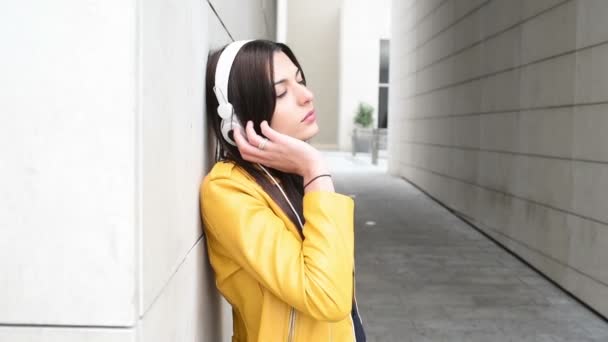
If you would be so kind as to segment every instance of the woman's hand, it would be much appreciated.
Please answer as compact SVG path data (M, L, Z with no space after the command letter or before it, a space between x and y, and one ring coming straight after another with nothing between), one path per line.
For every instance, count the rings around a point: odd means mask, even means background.
M305 142L287 135L278 132L272 129L266 121L263 121L260 126L263 134L268 138L262 149L259 148L265 139L256 133L253 127L253 123L249 120L245 127L245 134L247 138L236 127L234 134L235 141L243 159L250 162L257 163L285 172L299 175L303 177L305 183L310 179L320 174L327 173L327 169L318 150Z

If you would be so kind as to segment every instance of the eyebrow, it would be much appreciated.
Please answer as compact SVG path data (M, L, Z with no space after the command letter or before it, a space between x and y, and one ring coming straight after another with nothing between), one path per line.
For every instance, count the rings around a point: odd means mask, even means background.
M286 81L286 79L282 79L276 82L274 82L274 86L275 85L282 83ZM300 73L301 73L301 69L299 68L298 68L295 74L296 78L299 72Z

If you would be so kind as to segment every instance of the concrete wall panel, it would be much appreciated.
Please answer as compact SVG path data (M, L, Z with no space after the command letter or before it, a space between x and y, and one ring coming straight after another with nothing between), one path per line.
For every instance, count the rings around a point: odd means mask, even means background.
M84 325L131 326L136 320L136 244L134 228L137 219L135 194L137 187L136 171L135 110L136 105L135 24L136 7L133 1L80 2L65 0L51 2L33 1L3 1L0 5L0 32L4 51L0 56L2 123L0 127L1 180L0 219L0 324Z
M391 70L391 89L410 90L392 93L390 112L392 126L389 131L389 172L406 178L451 208L459 212L497 240L579 298L603 314L608 315L606 276L608 272L604 245L608 229L608 159L606 104L608 97L608 33L605 23L608 3L604 1L516 0L468 1L447 0L434 9L432 3L418 0L407 10L415 14L415 19L407 34L402 33L405 24L397 21L393 30L393 47L398 50L407 48L412 52L392 59L390 63L401 65Z

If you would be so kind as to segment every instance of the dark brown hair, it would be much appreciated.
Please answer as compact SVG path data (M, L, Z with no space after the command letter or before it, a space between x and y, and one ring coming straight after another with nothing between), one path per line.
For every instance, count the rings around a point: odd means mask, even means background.
M228 101L232 104L237 117L244 126L247 121L252 121L256 132L261 135L260 124L265 120L270 124L276 105L276 95L273 76L274 72L273 56L277 52L284 52L300 71L305 83L305 77L300 65L292 51L285 44L264 40L255 40L245 44L239 51L233 63L229 77L228 88ZM280 191L256 165L243 159L237 147L230 144L223 139L220 128L221 120L217 112L218 102L213 91L216 66L220 55L225 47L219 50L210 52L208 57L206 73L206 110L209 122L215 135L216 140L215 161L230 161L245 170L271 197L281 208L299 230L300 228L297 218L282 195ZM301 176L283 172L270 168L266 169L277 179L300 217L304 223L302 199L304 194Z

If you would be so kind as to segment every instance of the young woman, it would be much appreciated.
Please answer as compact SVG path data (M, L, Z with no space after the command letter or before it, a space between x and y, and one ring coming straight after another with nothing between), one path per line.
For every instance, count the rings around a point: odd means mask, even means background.
M353 341L362 342L365 338L354 295L354 266L353 199L335 192L331 176L319 152L306 142L318 132L312 92L307 88L304 73L293 53L286 45L264 40L234 42L209 56L206 77L206 99L208 118L217 138L216 163L201 185L201 206L209 257L215 273L216 286L233 308L233 341L245 342L294 341Z

